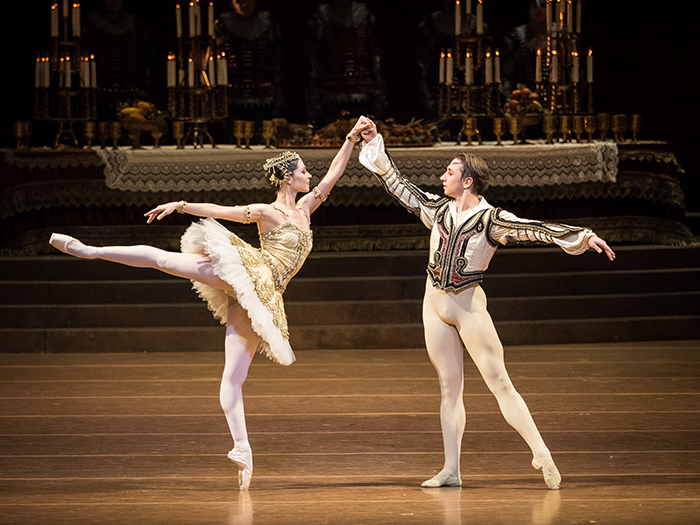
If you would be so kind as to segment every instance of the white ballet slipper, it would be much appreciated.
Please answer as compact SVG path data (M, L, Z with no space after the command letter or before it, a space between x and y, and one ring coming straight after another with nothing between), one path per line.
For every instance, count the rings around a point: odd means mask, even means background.
M421 487L431 488L444 487L457 487L462 485L461 478L444 469L437 474L437 475L421 484Z
M81 258L91 259L95 258L93 247L87 246L80 241L68 235L57 233L53 233L50 238L49 244L60 251L69 255Z
M243 450L235 448L228 452L228 458L236 464L238 468L238 472L239 490L248 490L250 485L253 471L252 453L251 449Z
M550 457L542 460L532 459L532 467L538 470L542 470L543 474L544 480L550 490L557 490L560 488L561 480L561 476L552 458Z

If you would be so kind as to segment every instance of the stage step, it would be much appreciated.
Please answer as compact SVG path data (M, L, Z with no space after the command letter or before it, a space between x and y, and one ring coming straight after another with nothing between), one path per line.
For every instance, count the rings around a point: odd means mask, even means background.
M482 285L489 299L489 309L505 345L622 341L700 339L700 247L622 246L614 263L592 252L573 258L554 248L511 247L498 249ZM99 261L86 261L60 255L46 257L0 259L0 352L96 352L209 351L222 349L224 329L212 316L188 283L153 270L136 269ZM427 252L314 253L284 293L293 346L296 350L366 348L419 348L424 346L421 313Z

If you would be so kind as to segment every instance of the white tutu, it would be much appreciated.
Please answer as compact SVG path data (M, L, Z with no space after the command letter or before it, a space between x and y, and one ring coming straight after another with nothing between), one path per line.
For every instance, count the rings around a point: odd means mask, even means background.
M206 301L215 318L219 319L222 324L226 324L228 309L228 296L235 298L248 314L253 329L261 338L257 350L276 362L288 366L296 359L289 343L289 335L281 292L275 291L272 270L265 264L260 250L243 241L215 220L208 217L189 226L181 239L181 252L186 253L193 253L205 255L211 260L213 271L218 277L233 287L233 291L220 290L192 280L193 287L201 298Z

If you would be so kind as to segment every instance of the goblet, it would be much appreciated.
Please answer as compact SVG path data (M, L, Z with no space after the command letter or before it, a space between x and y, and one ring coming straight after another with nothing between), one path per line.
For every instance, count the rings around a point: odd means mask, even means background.
M610 114L606 113L598 113L597 115L598 129L601 135L601 140L603 141L607 140L607 133L610 129L610 125L611 121L610 118Z
M163 133L156 128L153 128L150 133L154 140L154 149L159 148L160 146L159 142L161 137L162 137Z
M562 138L562 142L570 142L571 124L571 117L568 115L560 115L559 120L559 125L560 131Z
M176 141L176 149L184 149L183 139L185 135L184 126L184 122L180 120L174 120L172 123L172 129L173 137Z
M472 146L472 137L478 133L477 125L477 121L475 117L463 117L463 125L462 130L467 137L467 145Z
M505 118L501 117L495 117L493 120L493 130L497 138L497 146L503 146L501 139L502 135L505 133L506 127L506 122Z
M588 135L588 142L592 142L592 138L597 128L597 119L595 115L586 115L584 118L584 127Z
M97 123L97 137L101 145L101 149L106 149L106 141L109 137L109 122L101 121Z
M86 149L92 149L92 141L94 140L96 133L96 126L95 122L91 121L84 121L83 124L83 134L86 140Z
M271 141L274 136L275 128L274 122L271 120L264 120L262 123L262 136L265 141L265 149L271 149Z
M547 138L546 139L548 144L553 144L553 136L556 132L556 115L548 114L543 116L543 130Z
M254 131L255 123L254 121L245 121L244 130L244 136L246 143L245 149L250 149L250 142L254 135Z
M109 122L109 137L112 141L113 149L118 149L118 142L122 135L122 123L118 121L116 122Z
M243 120L234 120L234 136L237 142L237 148L242 148L241 143L244 137L245 130L244 129L245 125Z
M625 142L624 135L628 128L628 116L624 114L619 114L612 117L612 130L615 136L615 142L620 143Z
M514 140L512 144L517 145L518 143L518 137L521 130L520 127L520 119L517 115L508 117L508 125L509 131L512 135Z
M638 142L637 138L637 134L641 131L642 123L642 116L638 114L632 114L630 117L630 129L632 133L633 138L632 139L634 143Z
M32 130L31 126L31 122L25 121L19 121L13 123L13 135L16 141L16 150L24 150L28 149Z
M573 131L576 135L577 139L577 144L582 142L581 138L584 132L584 127L585 121L583 115L575 115L572 120L573 124Z

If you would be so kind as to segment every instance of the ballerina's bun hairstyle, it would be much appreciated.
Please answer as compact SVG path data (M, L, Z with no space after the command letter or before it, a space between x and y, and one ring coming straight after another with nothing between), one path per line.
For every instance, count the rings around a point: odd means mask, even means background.
M292 172L297 168L297 165L300 158L296 152L286 151L268 160L263 164L263 168L267 173L270 184L274 187L279 188L285 185L289 184Z

